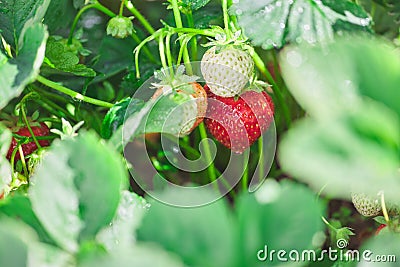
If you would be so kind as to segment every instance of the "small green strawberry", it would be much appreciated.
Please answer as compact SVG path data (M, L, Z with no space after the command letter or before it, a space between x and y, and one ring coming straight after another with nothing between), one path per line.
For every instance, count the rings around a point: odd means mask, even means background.
M218 96L227 97L232 97L240 94L253 75L254 71L254 62L250 54L246 51L229 46L217 49L217 46L212 46L204 55L201 61L201 71L204 78L212 93Z

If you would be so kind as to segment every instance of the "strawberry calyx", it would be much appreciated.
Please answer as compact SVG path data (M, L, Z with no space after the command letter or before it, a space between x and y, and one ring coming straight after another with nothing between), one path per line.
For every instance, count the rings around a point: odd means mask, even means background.
M157 89L162 88L163 94L168 94L172 92L180 92L184 91L190 94L195 93L191 85L192 83L196 82L199 78L198 76L185 74L185 68L183 65L179 65L175 71L171 68L165 68L155 72L154 75L156 79L160 80L160 82L152 83L152 88Z

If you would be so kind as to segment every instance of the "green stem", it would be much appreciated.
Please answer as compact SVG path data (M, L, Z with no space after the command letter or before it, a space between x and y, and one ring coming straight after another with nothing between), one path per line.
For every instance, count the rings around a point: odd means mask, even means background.
M209 175L210 181L210 182L214 182L216 179L215 166L212 157L210 147L208 143L209 142L204 142L204 147L205 157L208 164L209 162L209 165L207 169ZM201 123L199 126L200 135L202 140L207 139L207 134L206 129L204 123ZM218 189L218 185L219 184L215 183L216 187L216 189Z
M239 29L240 28L237 21L237 17L235 15L231 15L233 16L230 16L230 21L233 22L234 27L237 29ZM232 0L228 0L228 9L232 4Z
M172 7L176 25L177 28L181 28L183 27L182 20L178 4L177 0L171 0ZM190 59L187 47L186 48L186 44L183 51L183 60L185 64L187 73L188 75L192 75L193 74L192 67L190 64ZM181 39L180 42L181 46L183 45L183 41ZM180 33L179 36L181 35Z
M273 61L273 65L275 74L275 79L278 84L281 89L282 87L283 94L288 91L284 88L284 82L282 76L280 74L280 70L276 50L271 50L272 57Z
M26 112L25 109L26 107L25 102L33 95L37 93L30 93L26 95L25 95L21 101L21 114L25 124L38 149L41 149L41 146L36 138L35 134L34 134L32 129L27 118Z
M126 0L121 0L121 2L119 10L119 16L122 17L123 15L123 10Z
M247 192L248 190L248 183L249 175L248 156L248 152L247 150L245 157L244 155L244 160L243 165L244 171L242 179L242 188L243 192Z
M22 146L20 146L19 145L18 150L20 154L21 161L24 173L27 176L25 177L29 177L29 175L26 163L25 158L23 151Z
M197 61L197 40L195 36L193 36L193 38L191 40L191 56L193 61ZM190 12L186 14L187 19L188 23L188 25L190 28L194 28L194 21L192 12L190 10Z
M337 232L337 228L336 228L330 224L326 218L322 216L321 215L322 220L329 228L335 232Z
M162 33L159 37L159 52L162 65L163 68L165 69L169 68L168 67L165 55L165 48L163 39L163 35Z
M67 95L71 96L71 97L91 104L107 108L110 108L114 106L112 105L114 104L103 101L85 96L72 90L52 81L49 80L39 75L37 78L37 81L47 86Z
M263 61L260 57L255 51L252 56L256 66L260 71L267 79L268 81L271 85L279 105L282 110L284 118L286 122L288 128L290 128L291 124L291 117L289 109L285 102L282 92L280 88L271 75L268 70Z
M93 8L97 9L110 17L115 17L116 15L115 13L103 6L99 3L95 3L86 6L81 9L76 16L73 23L68 40L68 44L72 43L73 34L75 30L80 17L83 13L89 9ZM157 63L157 61L154 56L147 47L143 47L144 52L146 55L152 62ZM138 44L141 43L141 40L137 34L133 33L132 32L132 36L133 40L137 42ZM149 25L152 30L152 34L154 31L154 29ZM135 16L139 19L141 18L136 14ZM121 8L123 8L123 5L121 5L120 10L121 13ZM124 4L128 7L128 3ZM128 8L131 12L133 11Z
M137 78L140 78L140 74L139 59L140 50L149 42L153 40L158 37L159 37L159 34L162 34L162 29L159 29L154 33L146 38L139 44L137 46L134 51L135 59L135 64L136 74Z
M71 28L68 40L68 44L72 44L73 35L76 28L79 20L83 13L92 8L94 8L111 17L115 17L117 15L102 5L98 2L95 3L91 4L90 4L83 7L76 15Z
M263 143L263 137L261 136L258 141L259 161L258 159L259 176L259 182L261 183L263 181L264 177L264 160Z
M227 0L222 0L223 17L224 23L224 27L227 34L229 31L229 19L228 8L228 4Z
M64 97L55 93L44 90L37 86L32 86L33 91L34 91L41 95L42 96L46 96L46 97L51 99L55 101L59 101L64 103L66 104L71 102L69 101Z
M127 1L125 4L126 8L135 16L149 33L152 34L156 31L155 30L148 21L136 8L132 3L131 1Z
M370 13L371 17L373 20L374 21L375 21L374 19L376 11L377 5L375 2L372 2L371 5L371 9Z
M206 29L201 29L183 28L171 28L171 30L175 33L184 33L200 35L211 37L215 37L217 35L214 31Z
M202 155L200 153L185 142L180 142L179 145L182 148L187 152L190 157L194 158L198 158ZM222 175L218 169L214 168L214 170L217 178L218 176L220 180L221 180L226 189L230 189L230 185ZM232 197L234 199L236 198L236 194L235 194L234 190L230 190L230 192L229 193ZM175 139L166 135L167 138L173 141L175 141Z
M382 191L381 196L381 204L382 210L385 220L387 223L388 226L390 222L390 220L387 209L384 196L384 194Z
M40 99L41 100L37 99L35 101L52 114L56 114L60 117L67 118L71 121L72 121L76 122L77 120L66 110L52 101L47 99L46 98L42 96Z
M18 143L16 148L13 151L11 155L10 163L11 163L12 179L12 184L16 178L17 178L15 170L15 160L16 154L19 150L19 147L22 145Z
M173 60L171 50L171 35L172 34L168 33L165 40L166 49L166 53L168 64L168 65L171 69L172 71L173 65Z
M151 52L148 48L149 47L144 46L143 49L143 51L148 58L148 59L154 63L159 63ZM142 41L139 36L135 33L132 33L131 36L134 41L138 44L140 44Z

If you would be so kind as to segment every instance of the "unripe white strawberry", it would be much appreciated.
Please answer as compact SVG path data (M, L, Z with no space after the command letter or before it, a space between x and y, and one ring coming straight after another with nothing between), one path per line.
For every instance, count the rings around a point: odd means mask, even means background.
M380 214L382 210L378 197L373 198L363 193L353 193L352 196L352 201L355 207L360 214L364 216L369 217L376 216Z
M254 62L251 56L248 52L232 47L223 48L219 52L215 46L206 51L201 62L201 71L204 78L212 93L219 96L226 97L232 97L241 93L250 79L254 71Z

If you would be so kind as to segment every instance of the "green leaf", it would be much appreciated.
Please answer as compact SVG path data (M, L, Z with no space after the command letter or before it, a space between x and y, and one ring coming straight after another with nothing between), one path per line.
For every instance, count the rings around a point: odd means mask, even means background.
M190 97L187 93L176 93L170 92L159 97L144 120L145 124L141 130L145 133L166 133L178 136L188 121L193 124L195 122L190 120L197 117L197 104Z
M265 262L258 259L257 254L260 250L265 250L266 245L269 252L273 250L277 251L284 250L287 254L292 250L300 251L319 248L322 245L323 241L316 242L318 236L323 236L324 226L320 216L324 214L323 206L317 201L314 193L307 188L301 185L286 181L279 184L274 180L269 180L254 194L248 194L242 195L237 204L238 227L236 231L238 234L238 240L234 243L238 245L236 253L239 258L235 266L278 266L282 264L275 257L274 261L268 257ZM292 262L293 266L304 266L304 262ZM270 256L263 253L259 256Z
M97 81L114 75L126 69L134 63L133 51L136 45L136 43L131 39L133 38L119 39L109 36L103 38L100 45L99 56L98 60L93 67L98 73L102 73L104 77L98 77Z
M47 33L44 25L40 24L35 24L26 29L26 30L18 57L9 60L0 51L0 83L2 86L2 90L0 90L0 109L4 108L11 99L20 95L24 89L26 85L34 81L38 75L39 69L44 59L45 47L47 37Z
M128 191L123 191L119 205L116 213L114 218L112 222L109 226L105 228L97 235L97 239L100 243L104 244L108 251L115 251L123 247L128 247L135 243L135 232L141 222L143 217L147 211L150 206L143 198L135 194Z
M28 227L17 220L12 220L6 217L1 217L0 221L2 226L0 230L0 265L10 267L40 267L47 266L70 267L73 260L71 255L53 246L38 242L34 232Z
M398 260L400 257L400 250L398 249L400 246L400 235L392 233L382 233L377 236L372 238L362 246L360 250L364 252L360 262L358 266L372 267L398 267ZM385 258L385 261L381 261Z
M400 22L400 2L399 2L395 0L375 0L373 1L381 5L386 8L389 15L393 16L396 23L399 24Z
M125 187L127 179L126 171L119 155L99 140L97 136L89 132L81 132L77 138L54 142L51 148L44 157L42 163L38 168L32 180L32 184L29 191L33 209L46 230L59 245L68 251L76 252L78 248L78 240L88 240L93 239L100 229L108 225L113 218L119 202L121 188Z
M398 102L400 95L398 88L400 81L400 53L390 44L381 40L362 37L347 39L341 39L334 43L323 47L313 47L305 46L288 48L281 56L280 60L283 76L292 94L304 109L314 117L325 118L353 109L359 100L358 95L366 96L381 102L396 112L400 117L400 106Z
M35 175L32 178L29 194L34 212L49 234L60 247L67 251L74 252L78 249L78 241L79 234L83 226L83 222L79 216L79 193L74 184L74 176L76 175L68 163L71 156L65 149L66 143L54 142L51 149L44 156L42 164L37 167Z
M348 31L357 30L370 31L371 27L371 20L366 12L359 5L347 0L296 0L292 1L272 0L238 0L232 7L232 13L237 15L239 24L255 46L261 46L265 49L276 47L280 48L287 43L299 43L303 42L310 43L325 42L333 39L335 31Z
M106 256L100 257L89 262L85 262L79 265L79 267L111 267L134 266L141 266L164 267L182 267L184 266L181 261L177 256L168 253L159 247L154 244L149 245L145 245L133 246L127 248L125 247L113 252Z
M346 240L348 243L350 239L350 236L354 236L355 234L352 230L347 227L343 227L339 229L337 229L336 234L336 241L340 240L341 239Z
M185 93L176 93L169 92L169 93L161 95L157 100L151 99L137 112L136 100L128 107L127 114L133 114L126 117L123 126L116 131L110 140L110 144L120 150L132 140L139 135L146 133L164 133L178 136L183 128L186 128L188 123L195 123L192 119L197 116L197 107L192 105L197 104Z
M46 54L45 67L55 70L62 72L70 73L78 76L89 77L96 77L96 72L92 69L84 65L79 63L79 57L78 51L75 51L73 45L68 45L66 39L57 39L54 37L50 37L47 42Z
M233 241L234 228L227 204L224 200L220 200L208 205L195 208L185 208L168 206L159 202L151 202L151 207L147 214L144 218L142 224L137 233L139 241L154 242L161 245L165 249L180 256L187 266L233 266L235 257L231 257L235 243ZM188 199L189 203L194 199L201 199L209 197L210 192L184 193L171 190L164 193L163 198L172 200L178 197L181 204L183 199Z
M400 189L400 174L398 170L400 163L400 123L397 116L390 110L383 106L373 102L366 102L353 110L345 113L338 117L320 121L305 119L290 130L280 144L279 157L283 169L293 176L311 185L315 190L319 191L324 187L324 192L336 197L349 199L351 192L363 192L370 195L376 195L380 190L384 191L386 200L395 203L399 203L398 193Z
M73 267L74 257L70 254L54 246L51 246L43 243L33 242L29 239L29 267L57 266L58 267Z
M1 35L5 38L6 42L13 46L18 51L19 51L24 42L24 33L27 29L33 25L41 23L43 17L44 17L51 0L7 0L1 2L0 13L0 23L2 32Z
M145 103L141 100L137 99L125 98L114 105L107 113L103 121L101 134L104 139L109 139L112 135L123 123L125 119L125 116L130 116L141 109ZM127 108L131 105L129 109Z
M184 10L191 11L195 11L203 7L209 3L211 1L209 0L180 0L179 3L179 4Z
M31 203L28 197L21 195L13 195L15 196L10 196L4 201L0 203L0 213L6 215L11 218L18 219L22 221L31 227L35 230L39 238L43 242L45 242L50 244L54 243L54 242L47 233L35 214L33 212Z
M28 263L28 247L25 241L27 239L31 239L32 237L31 232L27 232L25 227L19 223L16 222L9 219L2 218L1 223L2 227L0 227L0 266L15 267L26 267Z
M9 131L6 127L1 124L0 125L0 194L2 193L4 189L11 181L11 166L9 162L6 158L7 153L11 143L12 136L11 131Z
M214 25L222 23L222 15L221 8L218 6L208 6L207 8L203 9L201 9L193 13L194 27L198 29L205 29L210 27Z
M154 104L154 101L148 101L139 111L133 112L131 116L125 118L123 126L118 128L118 130L114 133L109 141L110 146L115 147L118 151L122 151L125 146L132 140L137 136L143 132L139 130L143 127L142 122L149 112ZM129 111L129 106L128 109Z
M0 51L0 82L4 87L0 92L0 109L4 108L8 102L10 100L20 93L21 92L15 92L15 89L13 88L14 80L18 73L18 67L9 63L7 57L3 54ZM18 87L18 91L20 91Z
M72 22L77 12L73 5L72 1L56 0L51 0L51 1L46 14L44 18L44 23L48 26L50 33L62 28L68 27Z

